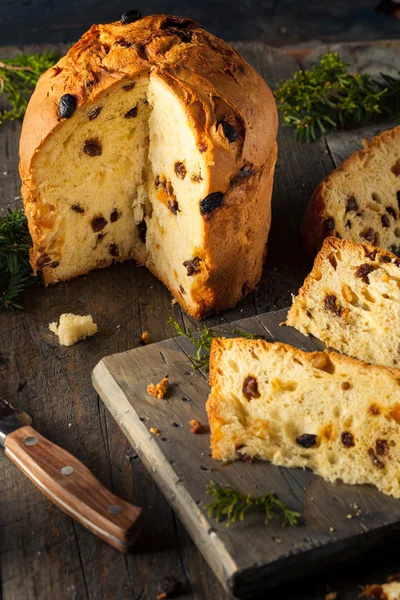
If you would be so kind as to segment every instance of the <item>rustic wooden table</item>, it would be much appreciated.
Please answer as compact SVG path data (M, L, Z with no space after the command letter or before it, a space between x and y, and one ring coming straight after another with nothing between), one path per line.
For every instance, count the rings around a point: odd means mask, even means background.
M168 574L176 576L185 586L184 599L225 599L226 595L162 495L92 388L90 374L97 362L106 355L136 347L141 333L148 329L152 343L175 335L167 319L172 316L186 327L196 326L175 304L165 288L145 270L132 264L120 265L46 289L41 287L31 288L25 296L25 311L0 313L0 395L13 401L33 417L35 426L41 433L77 456L115 493L144 509L144 532L133 554L122 555L97 539L53 506L4 456L0 456L0 600L63 599L155 599L158 580ZM310 261L303 252L298 236L299 223L309 198L319 181L360 145L362 134L371 137L391 125L382 123L366 127L363 131L341 132L309 145L296 144L292 130L281 127L279 135L279 154L273 198L273 222L264 274L258 288L234 309L207 321L210 325L233 320L287 306L310 268ZM317 577L307 575L295 586L277 591L273 598L323 600L328 592L337 592L339 600L356 600L360 584L383 581L400 567L396 553L380 547L372 558L363 559L360 547L360 564L332 565L329 571ZM8 123L0 127L0 216L9 207L20 205L17 170L20 123ZM394 74L400 67L400 42L345 45L333 47L360 69L381 70ZM273 88L280 79L292 76L300 65L294 58L260 44L243 42L235 45L260 70ZM63 312L91 313L101 330L95 337L70 348L59 347L47 326ZM302 61L310 65L327 47L322 47ZM17 52L16 48L2 48L0 56L5 57Z

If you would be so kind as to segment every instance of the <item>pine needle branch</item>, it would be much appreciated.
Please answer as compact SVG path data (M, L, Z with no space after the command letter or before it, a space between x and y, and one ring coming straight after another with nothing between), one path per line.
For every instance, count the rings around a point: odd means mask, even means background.
M248 511L252 509L263 510L265 514L265 523L266 525L276 516L277 512L282 514L282 527L296 525L301 515L297 512L290 510L285 503L278 499L272 491L263 496L257 497L253 497L248 494L242 494L230 487L223 488L222 486L214 481L210 481L206 488L208 494L214 497L216 501L204 506L210 516L218 522L227 518L227 527L238 521L243 521Z

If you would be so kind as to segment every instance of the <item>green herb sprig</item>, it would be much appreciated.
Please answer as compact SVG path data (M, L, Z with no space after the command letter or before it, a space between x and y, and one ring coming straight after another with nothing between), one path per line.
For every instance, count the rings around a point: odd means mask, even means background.
M24 289L38 281L38 278L32 276L29 261L29 255L30 239L28 229L26 216L22 210L10 211L9 215L0 218L0 309L5 308L22 308L19 299Z
M300 513L290 510L285 503L279 500L272 491L263 496L257 497L253 497L248 494L242 494L230 487L225 488L212 480L206 487L207 493L215 498L215 502L209 504L205 506L209 516L213 518L218 522L227 518L227 527L238 521L243 521L248 511L252 509L264 510L265 514L265 524L267 525L276 514L278 510L281 514L283 519L281 527L297 525Z
M60 56L54 52L43 52L45 53L27 54L21 54L13 58L0 60L0 95L4 95L10 106L11 107L0 111L0 124L7 120L15 120L20 118L24 115L30 97L41 74L56 63Z
M198 329L199 336L195 337L189 329L187 333L171 316L168 321L175 329L179 335L189 340L197 349L195 356L189 354L193 369L203 369L208 372L209 366L210 355L212 340L216 335L209 329L207 325L204 325L202 329ZM244 337L248 339L260 339L264 336L257 335L237 329L232 332L239 337Z
M296 136L299 141L311 141L328 131L346 127L378 117L393 117L400 120L400 80L381 73L382 80L378 81L368 74L349 73L347 69L350 65L341 60L337 53L329 53L322 56L319 63L310 70L296 72L292 79L281 82L274 94L286 125L296 129Z

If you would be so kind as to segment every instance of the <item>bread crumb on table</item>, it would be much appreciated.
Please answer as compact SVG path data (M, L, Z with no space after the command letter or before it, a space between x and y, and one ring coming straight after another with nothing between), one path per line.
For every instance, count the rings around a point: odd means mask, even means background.
M158 383L154 385L155 384L149 384L147 387L147 392L152 396L157 398L162 399L164 398L166 393L167 393L169 383L168 376L166 376Z
M191 432L195 434L197 434L201 432L202 428L202 426L200 422L196 419L193 419L189 422L191 426Z
M154 434L158 436L162 435L161 434L160 432L157 428L153 428L153 427L149 429L150 433Z
M59 325L55 322L49 323L49 329L58 336L60 345L69 346L73 345L79 341L95 334L98 330L98 326L94 323L91 315L76 315L69 313L63 313L59 319Z
M145 331L141 334L139 343L142 345L147 345L149 341L149 332L147 331Z

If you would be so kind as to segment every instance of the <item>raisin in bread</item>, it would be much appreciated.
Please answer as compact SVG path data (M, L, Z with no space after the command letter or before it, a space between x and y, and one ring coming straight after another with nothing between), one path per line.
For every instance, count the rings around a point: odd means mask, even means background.
M34 246L31 255L33 270L41 270L45 284L62 281L115 262L133 259L146 266L165 284L188 313L198 319L232 306L254 288L260 278L270 224L270 202L276 156L277 113L273 95L264 80L232 47L203 30L192 20L160 15L143 18L127 24L129 17L108 25L94 25L57 64L42 76L30 101L23 124L20 148L20 168L24 202Z
M371 483L387 494L400 498L400 370L368 364L335 352L304 352L285 344L236 338L213 340L210 365L211 394L207 402L207 410L211 428L211 445L213 458L225 461L240 458L257 458L270 460L273 464L288 467L309 467L317 474L332 482L339 479L350 484Z
M294 327L306 335L311 334L323 341L327 346L371 363L396 367L400 367L400 261L395 255L367 244L359 244L335 238L327 238L315 260L313 268L293 302L288 314L286 324Z
M400 228L399 224L400 206L400 126L376 137L362 150L353 154L319 185L308 206L302 226L302 236L307 250L314 254L318 252L325 237L335 236L361 243L366 241L374 245L397 252L400 247Z

